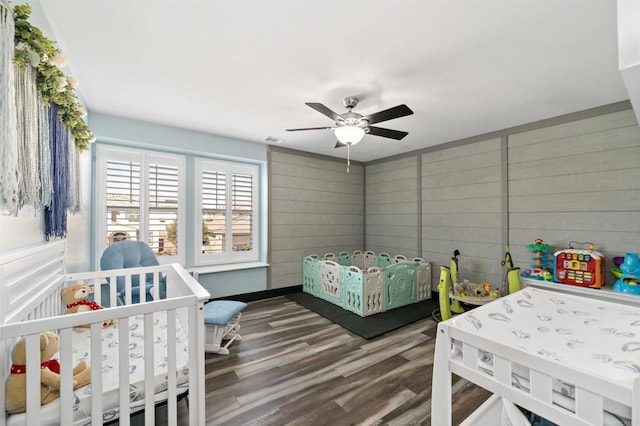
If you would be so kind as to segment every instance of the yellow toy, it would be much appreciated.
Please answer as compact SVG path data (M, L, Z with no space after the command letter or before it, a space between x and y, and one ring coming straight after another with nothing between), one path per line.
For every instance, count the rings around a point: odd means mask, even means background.
M97 302L88 300L89 295L93 293L93 287L83 284L77 284L62 288L61 292L61 297L63 302L66 306L65 314L70 314L80 312L84 312L103 309ZM107 327L113 323L113 320L103 322L103 327ZM81 325L86 328L90 327L90 324Z
M443 321L451 318L453 314L463 313L464 309L460 303L461 299L464 303L475 305L484 304L501 296L513 293L521 289L520 277L519 276L520 268L514 267L511 258L508 248L506 248L505 260L501 264L507 268L504 285L504 295L501 289L492 289L491 285L487 283L478 284L470 283L467 281L460 282L458 274L458 261L457 257L461 253L457 250L454 251L454 255L451 259L450 268L441 265L440 281L438 285L439 295L440 314ZM451 287L453 283L453 292L451 292Z
M60 366L57 360L51 358L59 350L59 337L50 331L40 334L41 380L41 405L48 404L59 397L60 381ZM26 368L25 339L20 339L13 348L11 356L12 362L10 374L6 381L5 396L5 407L7 412L11 414L26 412ZM85 361L81 361L73 370L73 389L90 384L91 372Z

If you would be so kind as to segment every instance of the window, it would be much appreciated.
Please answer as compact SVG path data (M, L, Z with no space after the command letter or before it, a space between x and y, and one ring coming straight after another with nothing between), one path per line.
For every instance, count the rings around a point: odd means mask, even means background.
M201 246L196 252L195 259L196 265L239 262L255 260L259 259L257 246L258 226L258 166L214 161L205 159L196 159L196 194L197 224L194 232L196 236L200 236Z
M178 262L186 266L198 266L260 261L259 181L260 170L258 165L218 160L195 156L125 148L103 144L97 144L95 176L97 192L94 200L95 224L95 251L97 260L108 245L125 240L141 240L150 245L161 263ZM188 188L185 182L193 182ZM187 164L195 166L187 169Z
M185 227L183 223L182 212L184 208L184 171L185 158L181 156L103 146L98 146L98 169L96 211L97 222L96 233L97 253L101 253L105 247L115 242L125 240L137 240L146 242L159 257L160 262L184 262Z

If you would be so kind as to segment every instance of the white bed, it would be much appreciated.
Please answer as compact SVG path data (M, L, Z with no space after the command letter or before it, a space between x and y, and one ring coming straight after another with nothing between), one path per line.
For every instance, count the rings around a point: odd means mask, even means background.
M502 416L516 404L560 425L616 425L625 424L640 425L640 308L534 288L525 289L443 322L438 325L433 378L432 407L432 425L451 425L451 373L455 374L493 392L494 396L467 419L465 424L500 424ZM509 417L513 424L524 424L517 414Z
M129 424L131 413L143 411L146 425L155 424L155 403L166 402L169 424L177 424L178 398L188 392L189 425L203 425L205 421L204 393L204 329L203 306L210 296L183 268L176 264L151 267L72 274L64 274L64 241L58 241L0 254L0 384L0 402L4 408L5 391L4 384L11 364L10 351L17 339L24 336L27 343L27 413L0 416L0 425L99 424L118 419L120 424ZM83 282L97 286L111 281L111 300L116 300L116 276L125 276L127 291L124 306L70 315L61 315L63 309L59 290L66 284ZM39 406L39 376L28 371L39 371L38 334L45 331L54 331L60 335L61 397L47 405ZM131 276L152 273L156 284L163 275L167 284L167 299L130 305ZM91 384L73 391L69 374L73 365L84 358L92 368ZM115 318L116 324L103 329L101 322ZM91 323L91 329L81 329L76 326ZM100 292L96 291L96 299L99 303Z

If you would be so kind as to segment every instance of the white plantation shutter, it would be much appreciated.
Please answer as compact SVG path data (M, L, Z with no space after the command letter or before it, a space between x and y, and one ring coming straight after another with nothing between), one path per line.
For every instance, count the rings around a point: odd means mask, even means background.
M184 194L184 162L184 157L180 156L106 146L98 146L97 204L96 251L98 258L106 246L124 239L145 241L159 257L160 263L173 262L182 262L184 257L184 219L180 216L185 201Z
M106 214L107 218L106 229L106 245L119 241L129 239L138 241L140 233L140 170L141 166L139 162L107 160L106 175Z
M196 253L195 260L197 265L258 260L258 255L255 245L257 228L256 223L258 204L257 189L258 167L201 159L196 162L196 179L200 187L196 189L197 197L197 209L200 213L200 228L196 229L196 235L202 235L202 249Z
M201 174L202 180L202 200L201 204L202 214L202 251L204 254L211 253L224 253L226 246L226 174L222 172L203 170Z
M208 158L98 144L96 148L96 193L94 201L95 221L95 251L97 260L108 245L124 239L143 241L150 245L161 263L176 262L192 266L259 261L258 239L260 235L259 202L259 187L260 169L258 165L218 160ZM194 205L186 205L187 193ZM186 187L187 172L192 186ZM195 166L187 171L187 161ZM187 229L187 214L191 215ZM185 259L187 251L192 258ZM186 251L188 242L192 247Z
M178 167L160 164L149 164L148 171L148 236L147 241L155 253L166 255L178 255L178 242L180 231L178 224L179 181L178 176Z
M253 176L249 174L233 173L232 182L232 221L233 251L247 251L252 249L253 245L253 207L254 203L253 194Z

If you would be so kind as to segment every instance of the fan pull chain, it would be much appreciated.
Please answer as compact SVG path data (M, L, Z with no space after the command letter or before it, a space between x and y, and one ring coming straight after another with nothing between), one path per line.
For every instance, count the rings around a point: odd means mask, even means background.
M347 144L347 165L346 172L349 173L350 169L350 149L351 143Z

